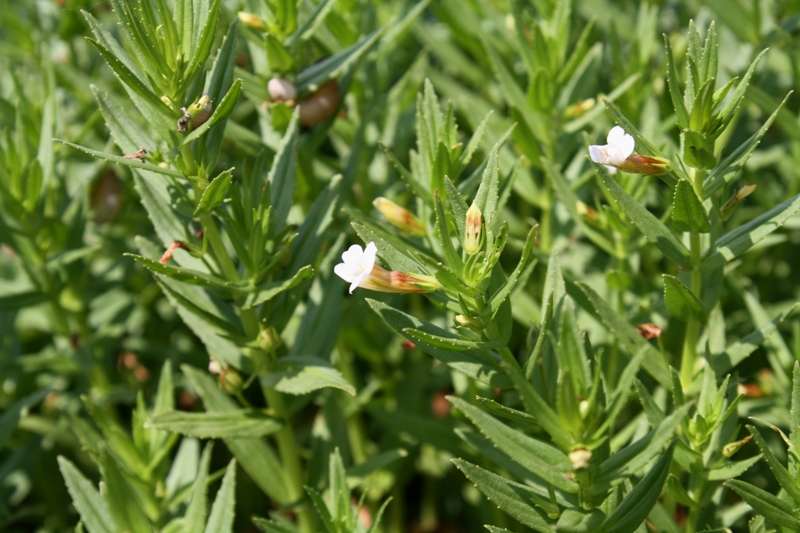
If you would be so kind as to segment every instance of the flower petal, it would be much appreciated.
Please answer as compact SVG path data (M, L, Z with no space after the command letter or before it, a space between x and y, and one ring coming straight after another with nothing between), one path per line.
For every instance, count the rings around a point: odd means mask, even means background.
M376 261L377 251L377 247L374 242L367 243L367 245L361 260L362 267L363 267L367 274L371 271L374 266Z
M590 145L589 148L590 157L594 163L601 163L606 162L608 158L606 145Z
M617 148L619 152L619 156L623 159L627 159L634 152L635 144L635 140L630 134L625 134L622 138L617 144Z
M351 266L345 263L341 263L334 266L334 273L347 282L353 282L357 278L357 274L353 270Z
M617 146L626 134L623 128L619 126L614 126L610 131L607 137L608 144Z
M342 260L345 264L350 265L356 265L360 263L363 255L364 251L360 245L354 244L347 250L342 254Z

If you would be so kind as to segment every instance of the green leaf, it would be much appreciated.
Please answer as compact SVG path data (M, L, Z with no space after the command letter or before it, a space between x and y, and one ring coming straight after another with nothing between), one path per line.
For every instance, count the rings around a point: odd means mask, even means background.
M665 285L665 300L666 306L671 315L683 321L687 321L691 318L698 320L704 323L707 319L707 314L701 302L694 293L675 277L664 274L662 275Z
M666 34L662 34L664 41L666 53L667 67L667 78L669 91L671 96L672 102L678 121L678 125L683 129L689 129L689 115L684 100L683 95L678 84L678 79L677 70L674 59L670 42Z
M205 533L232 533L235 509L235 488L236 460L234 459L229 463L220 488L213 503L206 528Z
M613 307L600 297L589 285L582 283L575 284L583 291L597 316L610 330L616 337L622 349L632 355L642 352L647 353L642 362L642 366L661 384L668 387L671 383L669 370L661 353L646 340L639 333L625 318L616 313Z
M684 150L683 159L686 164L694 168L703 170L713 168L717 165L716 158L713 153L713 148L698 132L688 130L683 133L684 141Z
M525 270L528 268L529 263L538 232L538 225L530 229L525 241L519 263L500 289L497 290L492 296L488 307L492 313L491 318L495 319L503 304L511 294L514 289L517 288L517 283Z
M68 460L62 456L57 457L59 468L67 486L68 491L85 527L89 533L114 533L112 517L102 497L89 480L83 476L77 468Z
M474 341L466 340L454 337L449 337L434 335L418 329L412 328L404 328L403 333L411 337L412 341L427 344L435 348L450 351L477 350L484 350L495 349L507 345L502 341Z
M748 424L747 428L762 453L764 459L781 487L792 500L796 502L800 502L800 489L795 478L781 463L772 451L757 428Z
M155 273L162 274L172 279L194 285L209 287L214 287L228 290L232 288L231 284L224 279L191 269L176 267L135 254L125 253L124 256L131 257L136 261Z
M580 202L579 198L575 192L559 170L553 163L542 156L541 161L545 172L556 193L559 197L570 214L572 219L580 229L593 243L613 256L619 255L613 245L605 235L585 222L583 217L578 210L578 206Z
M41 304L50 300L46 294L36 290L23 291L0 294L0 310L5 311L7 310L14 311Z
M270 195L262 195L261 210L266 211L267 206L264 202L271 201L270 231L275 234L283 230L293 200L296 178L299 111L296 109L286 132L282 138L271 167L267 180L270 187Z
M527 436L505 425L480 409L457 397L447 396L448 401L469 418L487 438L491 440L499 450L503 452L520 465L541 478L548 483L568 493L577 494L579 486L567 477L572 470L572 465L567 455L553 446Z
M267 60L270 70L276 74L289 72L293 70L294 64L294 60L292 56L280 41L272 34L268 33L265 37L265 47L267 56Z
M233 111L237 102L241 88L242 80L238 79L233 82L231 87L220 102L215 107L213 113L209 119L184 138L181 144L186 145L205 134L208 130L228 117Z
M706 233L710 231L711 227L706 212L688 180L679 179L675 188L673 204L672 217L673 224L679 231L699 233Z
M200 463L192 489L192 495L185 514L185 522L184 526L187 533L203 533L206 520L206 512L208 481L208 477L211 454L213 450L213 442L209 442L203 451Z
M245 301L242 306L243 309L248 309L254 307L270 300L281 293L289 290L297 286L304 280L313 277L315 271L309 264L296 272L292 278L286 280L274 282L266 282L253 288L253 292L249 293Z
M219 18L220 4L220 0L211 0L211 5L198 5L194 6L193 35L193 41L191 49L193 53L190 60L186 64L188 65L181 80L181 88L184 89L191 83L196 75L204 68L211 51L216 35L216 29ZM198 37L197 33L197 28L202 28Z
M336 2L336 0L321 0L314 6L314 10L302 21L292 35L286 39L286 46L292 46L298 41L307 41L312 37L318 28L323 22Z
M384 26L368 35L355 44L340 52L300 72L297 77L296 86L299 93L315 91L325 82L340 75L357 61L380 39L386 28Z
M249 438L255 438L274 433L282 427L281 422L259 411L250 409L243 409L227 412L194 413L182 411L168 411L149 417L144 427L170 431L193 437L204 438L224 438L228 439Z
M714 372L718 375L723 375L727 373L756 350L768 338L776 331L781 322L795 311L798 304L796 303L789 309L779 314L759 328L727 347L724 353L716 357L712 361L712 365Z
M170 168L166 168L148 163L145 163L136 158L127 158L95 150L66 141L58 139L54 139L55 141L81 151L87 154L105 161L133 168L144 170L163 175L182 178L184 176L178 171Z
M719 467L712 469L708 474L708 479L711 481L722 481L739 477L752 466L756 464L763 458L760 454L742 461L730 462Z
M800 531L800 523L791 504L751 484L737 480L729 480L722 484L733 490L753 508L758 513L773 523L790 529L794 531Z
M108 453L102 453L99 462L105 489L102 494L105 500L114 523L118 531L124 531L132 533L152 533L150 523L138 503L136 494L117 463Z
M259 488L271 498L282 504L289 503L290 498L280 461L271 447L262 439L237 439L224 441L237 460ZM219 387L215 381L204 372L187 365L181 365L182 371L202 400L207 412L226 412L235 411L240 408Z
M393 330L415 343L422 350L456 370L481 382L500 388L511 388L511 382L500 367L498 361L486 352L474 350L464 350L455 352L438 348L425 342L421 339L416 339L406 332L408 329L420 331L438 337L458 339L455 335L432 324L425 322L376 300L366 299L369 305Z
M719 112L716 116L719 118L720 123L717 129L718 132L723 131L732 120L739 108L743 100L752 76L754 72L767 50L763 49L751 64L735 90L728 100L726 104Z
M231 183L233 167L231 169L224 171L211 181L205 189L195 210L193 216L197 217L201 215L209 213L218 206L222 204L227 196L227 192Z
M738 147L729 155L704 179L702 199L704 200L711 197L715 192L734 179L742 169L781 110L792 93L790 92L779 105L756 133Z
M668 473L675 445L673 444L659 459L645 477L631 490L608 518L602 524L599 531L603 533L634 533L645 520L658 500Z
M462 273L464 269L464 263L461 258L461 255L456 252L448 227L448 218L445 214L443 205L437 190L434 194L434 200L436 220L437 234L438 238L443 250L446 265L458 275Z
M0 450L16 428L22 413L46 397L52 391L49 388L40 390L16 401L5 409L3 413L0 417Z
M701 265L701 271L710 271L723 265L742 254L776 230L800 210L800 195L796 195L773 208L760 216L728 233L719 238L713 250L708 253Z
M299 395L305 394L323 388L331 387L343 390L355 396L355 388L328 362L317 358L305 356L294 356L279 359L271 372L261 376L261 382L263 386L277 390L284 393Z
M691 269L690 254L685 245L657 218L636 200L627 193L607 171L602 165L594 164L599 171L603 182L620 207L648 240L654 245L667 257L679 266L687 270Z
M460 469L490 501L521 523L539 532L556 532L555 527L548 520L544 518L539 510L532 505L532 500L538 496L532 489L524 485L513 482L461 459L452 459L455 466Z
M609 489L632 475L638 474L652 459L661 454L668 445L674 438L677 430L683 422L692 404L688 403L677 409L646 435L613 455L598 466L596 473L595 481L590 489L592 494L604 497Z

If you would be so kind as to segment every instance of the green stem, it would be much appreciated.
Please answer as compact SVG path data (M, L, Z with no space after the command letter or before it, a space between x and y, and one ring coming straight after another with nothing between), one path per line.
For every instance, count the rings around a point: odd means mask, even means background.
M697 353L696 348L699 337L701 325L699 319L694 317L690 317L687 323L686 333L684 339L680 373L681 382L685 390L691 383L697 363ZM701 259L700 236L698 233L692 232L690 236L690 248L693 267L691 274L691 290L697 298L701 298L702 286L702 273L699 269L699 264Z
M239 277L238 272L223 242L213 217L209 214L200 215L200 220L203 227L205 236L208 240L214 253L217 263L224 276L230 281L239 281Z
M284 468L284 473L289 493L289 501L296 502L305 498L304 487L304 476L297 445L288 410L281 393L273 389L262 387L263 393L275 417L284 420L284 425L276 434L279 451ZM300 533L314 533L314 521L305 505L297 509L298 524Z

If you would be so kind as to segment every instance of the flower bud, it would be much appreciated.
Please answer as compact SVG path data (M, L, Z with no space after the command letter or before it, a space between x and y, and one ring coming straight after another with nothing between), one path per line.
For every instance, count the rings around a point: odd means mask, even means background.
M743 439L739 441L727 444L728 445L724 446L722 452L724 456L730 458L740 450L746 443L752 439L752 436L748 436Z
M568 456L572 464L573 470L580 470L588 468L593 455L591 451L585 448L579 448L570 452Z
M234 369L230 367L224 367L220 374L219 381L220 385L225 392L229 394L235 394L240 391L244 383L244 382L240 374Z
M237 16L240 22L245 26L251 29L258 31L266 31L266 26L263 20L255 14L246 12L238 12Z
M721 210L721 218L723 221L727 221L736 209L743 201L746 197L753 193L757 186L756 184L747 184L738 190L724 205Z
M283 345L283 342L278 332L273 327L266 327L259 332L258 341L259 347L265 351L271 353L277 352Z
M474 201L466 214L465 229L465 233L463 247L466 252L471 255L480 250L481 244L482 215L480 209Z
M267 87L269 95L273 102L285 102L293 104L297 97L297 91L295 85L287 80L278 78L274 78L269 80Z
M583 101L572 105L566 108L564 112L564 118L569 119L574 118L583 114L592 108L596 103L594 98L589 98Z
M168 107L172 105L172 101L170 98L165 95L160 98L163 103Z
M421 222L416 216L406 209L387 199L382 197L378 197L373 202L373 206L394 226L405 233L421 237L426 235L425 230Z
M479 320L469 317L465 315L455 315L455 321L459 326L471 329L475 331L480 331L484 329L484 324Z

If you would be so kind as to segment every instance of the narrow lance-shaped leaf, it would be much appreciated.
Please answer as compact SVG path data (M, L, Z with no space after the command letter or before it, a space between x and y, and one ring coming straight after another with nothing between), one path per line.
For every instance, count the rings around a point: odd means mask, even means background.
M665 299L666 307L672 315L681 320L686 321L692 318L705 322L707 319L707 314L702 304L695 294L675 277L666 274L662 275L665 285Z
M88 479L84 477L78 469L66 458L59 456L58 460L59 468L64 479L73 502L85 526L89 533L114 533L113 522L105 502L97 490Z
M259 411L242 409L237 411L209 413L193 413L181 411L169 411L150 417L144 427L160 429L198 438L224 438L228 439L247 438L255 438L274 433L282 427L281 422Z
M800 210L800 194L787 200L753 220L720 237L714 248L701 263L701 270L710 271L723 265L744 253L757 243L779 228L796 213Z
M210 212L224 202L232 179L232 173L233 169L228 169L213 179L205 189L195 210L194 215L196 217Z
M679 231L701 233L709 232L711 228L707 215L691 184L687 180L679 179L675 188L672 217L673 223Z
M602 165L594 165L599 170L602 180L620 207L648 240L658 248L662 253L679 266L687 270L691 269L690 255L685 245L666 226L635 199L628 194L607 171Z

